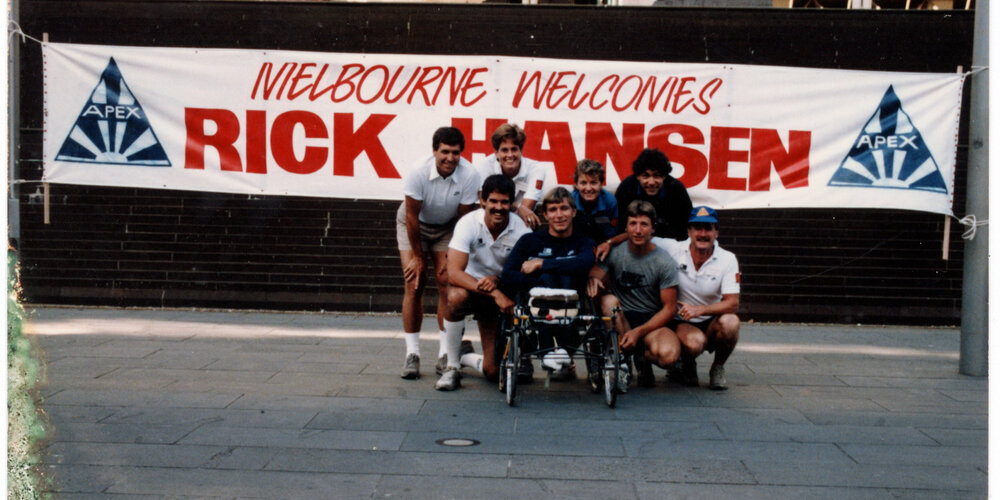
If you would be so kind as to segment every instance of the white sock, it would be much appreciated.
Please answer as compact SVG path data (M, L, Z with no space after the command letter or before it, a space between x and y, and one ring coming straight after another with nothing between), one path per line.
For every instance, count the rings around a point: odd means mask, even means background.
M456 322L445 320L444 323L445 330L443 338L443 343L446 349L448 367L460 368L459 360L461 347L462 331L464 328L464 320Z
M419 356L420 352L419 345L419 333L405 333L404 336L406 347L406 355L415 354Z
M474 370L481 375L483 375L482 365L483 361L483 354L470 353L461 356L461 366L468 367Z
M439 330L439 349L438 358L446 354L445 335L446 335L444 330Z

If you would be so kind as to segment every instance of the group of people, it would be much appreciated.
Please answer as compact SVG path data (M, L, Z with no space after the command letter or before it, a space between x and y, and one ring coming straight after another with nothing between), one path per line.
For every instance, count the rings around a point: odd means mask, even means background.
M605 316L613 316L622 351L629 360L618 385L624 392L630 383L634 364L639 386L654 386L653 364L665 369L670 380L692 386L699 386L696 359L704 350L716 353L709 372L709 389L727 389L724 365L739 339L739 267L735 255L718 246L718 214L708 206L693 207L684 185L671 176L670 160L657 149L644 149L632 163L633 174L623 179L614 195L604 189L605 169L600 163L586 158L577 163L572 191L558 186L543 194L545 171L542 165L521 155L526 136L519 126L504 123L490 137L495 152L473 165L460 156L466 144L462 132L449 126L437 129L432 140L433 155L410 170L404 178L404 200L397 213L397 237L405 283L402 311L406 353L401 377L412 380L420 377L419 337L426 270L433 266L439 296L437 314L441 340L435 369L440 377L434 386L441 391L459 389L464 366L495 382L499 374L494 344L502 315L512 313L517 293L538 287L579 290L594 300ZM540 349L563 354L563 360L547 356L542 365L552 370L572 368L568 340L557 330L539 337ZM472 313L478 322L482 353L477 355L470 341L463 339L465 318ZM519 369L519 379L530 380L533 368L529 359Z

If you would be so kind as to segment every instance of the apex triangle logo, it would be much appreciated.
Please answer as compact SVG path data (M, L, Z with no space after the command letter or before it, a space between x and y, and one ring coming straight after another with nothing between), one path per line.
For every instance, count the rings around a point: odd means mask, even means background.
M126 83L114 59L110 58L108 63L71 131L63 143L55 159L61 161L85 163L131 165L140 166L171 166L170 161L154 132L142 107Z
M881 188L912 189L948 193L947 187L936 162L918 130L904 110L901 102L890 84L877 109L859 134L851 149L829 182L830 186L872 187Z

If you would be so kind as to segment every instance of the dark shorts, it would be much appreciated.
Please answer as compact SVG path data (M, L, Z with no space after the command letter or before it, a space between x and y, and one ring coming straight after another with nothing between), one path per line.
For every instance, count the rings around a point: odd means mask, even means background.
M500 315L500 310L493 298L470 291L468 297L462 306L456 313L465 316L472 314L477 321L497 321Z
M630 328L636 328L648 322L657 312L644 312L623 310L623 312Z
M667 326L676 332L678 325L683 323L691 325L700 330L706 335L707 341L705 346L705 350L710 353L715 351L714 337L710 336L708 331L710 326L719 316L712 316L707 320L696 322L691 322L674 319L669 322Z

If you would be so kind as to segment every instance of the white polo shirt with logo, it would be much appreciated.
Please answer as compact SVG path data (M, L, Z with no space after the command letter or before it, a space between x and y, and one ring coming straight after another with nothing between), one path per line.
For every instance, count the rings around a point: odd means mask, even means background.
M652 241L655 245L667 251L677 262L679 281L678 303L685 303L695 305L708 305L720 302L724 294L740 294L740 274L737 258L733 253L721 248L716 241L712 256L696 271L690 249L690 239L679 241L669 238L654 237ZM688 322L698 322L710 319L710 315L687 319Z
M546 175L546 170L542 164L534 160L522 157L520 169L513 179L515 186L515 196L511 203L518 206L524 198L538 202L541 198ZM494 153L476 162L475 167L482 183L488 176L503 173L499 161Z
M506 227L495 240L485 222L485 210L481 208L464 215L456 225L448 247L468 254L469 258L465 271L477 280L487 276L499 276L506 260L513 247L520 237L531 231L518 216L511 216Z
M471 205L477 202L481 183L475 170L467 160L461 158L454 172L446 178L438 174L435 158L432 154L429 158L417 164L406 173L403 185L404 195L422 202L419 220L426 224L439 225L447 223L456 216L459 205Z

